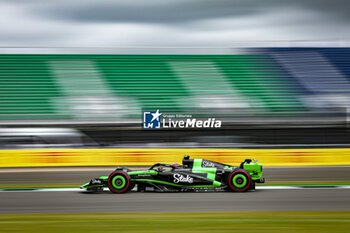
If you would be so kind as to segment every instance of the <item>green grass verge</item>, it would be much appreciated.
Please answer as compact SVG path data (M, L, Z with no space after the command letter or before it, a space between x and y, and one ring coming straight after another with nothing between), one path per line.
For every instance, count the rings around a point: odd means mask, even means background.
M20 214L0 215L0 232L25 232L32 233L48 232L52 233L61 232L79 232L83 233L96 232L151 232L149 233L196 232L204 233L211 232L252 232L267 233L282 232L286 233L293 232L303 233L346 232L350 229L350 211L345 212L250 212L234 213L230 212L224 213L140 213L106 214Z

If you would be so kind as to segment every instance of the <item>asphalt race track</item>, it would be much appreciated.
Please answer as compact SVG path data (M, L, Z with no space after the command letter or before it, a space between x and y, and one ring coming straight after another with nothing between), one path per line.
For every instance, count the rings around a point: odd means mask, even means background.
M81 213L116 212L185 212L240 211L350 211L350 188L305 189L266 189L245 193L227 193L223 192L213 193L141 193L135 192L119 195L113 194L107 191L95 194L77 191L20 191L16 192L4 191L0 192L0 214L11 213ZM113 170L112 166L102 168L68 168L0 169L0 184L56 184L75 183L82 184L95 177L102 175L107 175ZM264 168L264 175L268 181L350 181L350 166L338 166L330 167L317 166L315 167L288 167L284 168L274 167Z
M103 175L109 175L116 167L94 167L86 168L78 167L76 168L72 167L70 168L4 168L0 169L0 184L4 185L11 184L48 184L85 183L91 179ZM311 167L264 167L264 176L267 180L267 182L272 181L350 181L350 166L315 166ZM137 170L142 169L138 167Z
M239 193L220 192L214 193L143 193L133 192L125 194L113 194L107 191L100 193L90 193L75 191L69 191L65 192L61 191L33 192L29 191L7 192L0 192L0 214L23 213L79 213L124 212L207 212L216 211L220 212L225 211L350 211L350 189L311 189L271 190L256 190L255 192Z

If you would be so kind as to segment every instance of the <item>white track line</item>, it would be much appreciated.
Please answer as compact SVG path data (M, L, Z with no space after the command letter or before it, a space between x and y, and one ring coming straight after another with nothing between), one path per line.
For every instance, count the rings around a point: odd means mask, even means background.
M333 186L329 187L325 186L317 186L313 187L311 186L304 188L306 187L298 186L257 186L256 189L261 190L268 190L266 189L274 190L293 189L297 189L301 190L301 189L305 190L322 189L350 189L350 186ZM0 189L0 192L6 193L7 192L84 192L85 190L78 188L39 188L37 189L31 189L33 190L27 189ZM104 188L104 191L108 191L108 188Z

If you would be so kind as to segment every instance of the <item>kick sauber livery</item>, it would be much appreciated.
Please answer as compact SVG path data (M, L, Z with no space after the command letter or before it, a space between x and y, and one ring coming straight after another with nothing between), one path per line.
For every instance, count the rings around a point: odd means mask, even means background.
M133 171L124 167L118 168L108 176L103 176L93 179L89 182L81 186L81 188L90 191L102 191L104 187L108 187L111 192L116 193L125 193L131 190L136 186L137 191L175 192L180 191L228 191L243 192L255 189L255 183L264 183L266 179L262 177L262 165L255 160L247 159L238 167L202 159L191 159L186 155L183 160L183 165L175 164L171 164L156 163L147 170L139 171Z

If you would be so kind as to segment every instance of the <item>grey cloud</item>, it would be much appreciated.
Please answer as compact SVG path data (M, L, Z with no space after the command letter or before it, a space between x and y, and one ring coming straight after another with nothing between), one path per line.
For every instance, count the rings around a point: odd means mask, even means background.
M175 23L188 21L221 17L235 16L238 17L241 15L257 13L262 10L256 7L251 8L235 4L236 1L216 1L208 0L196 1L190 0L185 2L155 5L157 4L143 4L141 0L138 4L125 4L110 1L94 3L91 5L55 6L52 8L39 10L39 13L44 15L47 17L53 17L66 20L94 22L126 22L149 23L159 23L163 24L168 23Z
M350 33L348 29L350 15L348 14L350 1L344 0L335 0L331 1L323 0L314 1L302 0L287 1L277 0L168 0L101 0L97 1L77 0L58 0L54 1L40 0L1 0L0 5L0 46L22 45L35 46L137 46L210 46L227 47L235 45L235 41L274 40L350 40Z
M58 3L46 4L42 7L38 6L34 11L45 16L63 20L81 21L88 22L126 22L149 23L178 23L197 20L227 17L239 17L245 15L253 15L268 11L290 10L297 15L299 9L307 9L311 11L319 12L324 15L325 19L330 18L340 18L347 21L350 17L348 13L350 9L350 1L346 0L338 0L334 1L324 0L296 0L292 1L270 0L201 0L175 1L161 1L155 0L143 1L139 0L121 1L112 1L108 0L94 1L87 4L83 3L87 1L66 1L62 0Z

